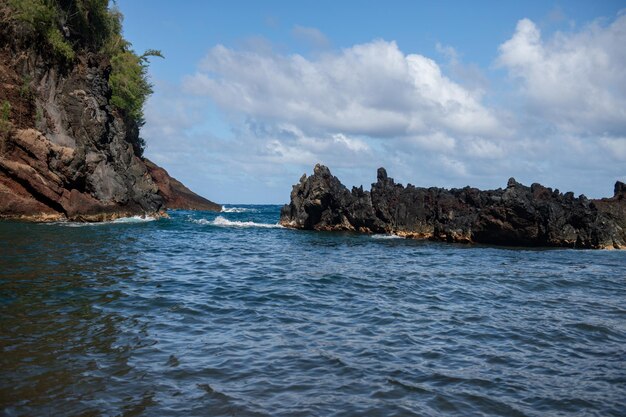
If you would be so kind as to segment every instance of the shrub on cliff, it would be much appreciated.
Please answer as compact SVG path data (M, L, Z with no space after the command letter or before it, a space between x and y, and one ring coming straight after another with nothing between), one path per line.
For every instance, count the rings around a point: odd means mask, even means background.
M111 60L112 69L109 81L112 91L111 104L121 111L123 116L133 121L137 125L137 130L132 132L129 138L137 155L142 156L145 145L145 141L138 135L138 130L144 123L144 117L143 108L146 100L153 91L152 86L148 81L147 74L148 57L153 56L163 57L159 50L148 50L143 55L138 56L130 50L126 49L114 55Z
M5 100L0 107L0 155L4 155L6 143L10 132L12 128L12 124L10 120L11 106L9 102Z
M32 36L41 49L50 48L56 57L71 61L75 58L75 53L82 49L97 51L113 36L121 32L121 27L119 23L119 13L109 9L109 0L8 0L8 5L13 11L11 16L13 21L21 22L25 27L26 34Z
M152 86L148 80L148 58L152 56L163 57L159 50L149 50L138 56L132 49L132 45L122 37L122 15L116 7L109 7L109 0L8 0L7 4L11 12L2 24L14 23L18 24L20 33L44 55L52 54L52 58L63 64L72 64L78 52L87 51L103 54L110 60L112 66L109 81L112 93L110 103L129 121L140 127L144 124L143 107L147 98L152 92ZM142 139L136 137L132 143L139 155L143 150L144 144Z
M148 56L157 56L162 57L161 52L150 50L138 57L132 50L124 50L114 55L111 59L112 69L109 81L112 91L111 104L124 112L126 116L131 118L140 126L144 123L143 108L146 99L153 92L152 87L147 78Z
M148 80L148 58L154 56L163 57L160 51L151 49L138 56L132 49L132 44L122 37L122 24L123 16L115 7L108 11L110 18L108 26L110 33L101 48L101 52L110 57L112 68L109 81L112 91L111 104L123 112L124 116L131 119L140 126L144 123L143 107L147 98L153 92L152 87Z
M35 38L38 45L45 46L51 49L54 55L66 61L73 61L75 54L73 47L61 32L62 27L60 24L61 17L58 8L54 2L42 0L9 0L9 6L15 10L14 18L25 25L28 34Z

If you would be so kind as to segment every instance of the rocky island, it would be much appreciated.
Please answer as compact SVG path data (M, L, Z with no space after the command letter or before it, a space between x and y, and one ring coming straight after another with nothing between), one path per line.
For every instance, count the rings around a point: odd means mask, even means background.
M90 2L31 2L24 0L11 0L0 4L0 218L13 218L34 220L53 220L98 221L133 215L158 215L168 208L220 210L221 206L195 194L173 178L163 169L143 157L144 142L138 134L143 120L142 108L146 98L152 91L147 78L147 56L160 56L159 51L148 51L142 55L135 54L121 34L121 15L104 1Z
M291 191L291 202L281 209L280 224L291 228L324 231L352 231L366 233L387 233L409 238L437 240L451 242L478 243L517 246L537 246L583 248L626 249L626 184L617 181L613 197L596 200L587 199L584 195L577 197L571 192L564 193L536 184L524 186L511 177L505 189L483 191L469 187L458 189L426 188L397 184L388 176L384 168L378 168L377 182L372 184L371 191L364 191L362 186L349 191L325 166L317 164L311 177L304 175Z

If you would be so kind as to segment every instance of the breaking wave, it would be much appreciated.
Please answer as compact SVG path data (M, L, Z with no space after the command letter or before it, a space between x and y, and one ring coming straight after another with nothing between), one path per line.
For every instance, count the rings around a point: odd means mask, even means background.
M257 210L252 208L236 207L227 207L223 206L221 212L228 213L236 213L253 212L257 212Z
M214 220L200 219L191 219L192 222L203 225L210 225L222 227L254 228L283 228L283 226L276 224L264 223L260 223L249 221L232 221L225 218L221 216L217 216Z
M113 220L114 221L108 222L111 223L141 223L153 221L157 220L157 218L156 217L148 216L133 216L129 217L125 217Z
M370 238L377 239L403 239L403 237L397 235L389 234L374 234L370 236L372 237Z

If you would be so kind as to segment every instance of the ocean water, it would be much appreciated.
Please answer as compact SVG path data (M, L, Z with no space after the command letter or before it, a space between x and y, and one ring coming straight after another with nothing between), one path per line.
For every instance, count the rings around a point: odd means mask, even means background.
M377 236L294 231L278 227L279 206L237 206L220 213L178 211L161 220L133 218L101 225L0 222L0 415L11 416L314 416L622 416L626 414L626 251L547 250L455 245Z

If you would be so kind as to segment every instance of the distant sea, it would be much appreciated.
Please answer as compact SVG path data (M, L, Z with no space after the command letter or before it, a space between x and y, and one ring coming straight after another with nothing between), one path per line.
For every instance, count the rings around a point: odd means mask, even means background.
M174 211L169 219L151 220L136 218L101 224L0 222L0 416L440 416L626 416L626 252L511 248L436 243L383 236L296 231L278 227L279 206L229 206L221 213Z

